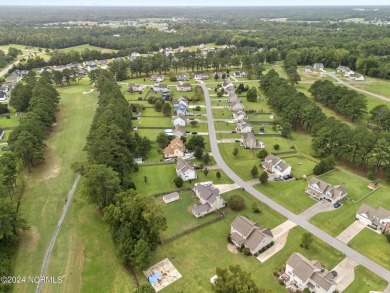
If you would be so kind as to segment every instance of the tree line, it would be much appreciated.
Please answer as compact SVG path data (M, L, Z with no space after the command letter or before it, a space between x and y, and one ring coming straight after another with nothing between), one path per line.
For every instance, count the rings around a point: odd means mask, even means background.
M87 153L87 161L73 163L73 169L85 177L83 182L82 193L87 200L100 208L103 212L103 217L110 226L116 252L124 265L141 269L147 266L160 240L159 233L166 228L166 221L162 212L152 198L136 193L134 184L131 178L131 172L138 171L138 167L133 158L137 152L146 153L151 148L150 141L137 135L131 135L131 110L112 73L105 70L99 70L96 85L99 92L98 105L87 139L86 145L84 149Z
M318 156L325 157L332 155L337 159L346 161L353 165L362 166L374 173L383 170L387 179L390 180L390 133L387 131L379 131L375 133L364 127L360 127L352 128L346 124L332 117L326 117L321 108L306 96L302 93L300 93L284 79L280 77L274 70L270 70L267 74L262 77L260 81L260 86L267 96L267 101L269 105L283 116L282 122L288 121L294 129L300 129L310 133L313 138L312 143L312 147ZM327 168L325 164L318 167L318 172L323 172Z

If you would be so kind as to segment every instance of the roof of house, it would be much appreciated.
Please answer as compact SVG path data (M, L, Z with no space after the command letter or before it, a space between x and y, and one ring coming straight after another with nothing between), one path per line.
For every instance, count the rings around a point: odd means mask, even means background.
M299 253L296 253L296 252L291 255L287 261L287 265L289 265L293 270L293 274L294 274L300 279L304 282L306 282L311 276L315 270L319 269L318 267L314 266L313 261L309 261L309 260Z
M277 170L281 172L282 172L291 167L290 165L286 163L278 157L272 154L268 154L264 161L264 162L269 163Z
M191 85L189 84L180 84L176 86L180 87L191 87Z
M185 130L183 126L179 125L175 125L175 126L172 130L173 132L178 131L184 133L185 133Z
M242 216L237 216L233 222L231 224L232 227L236 230L240 232L246 239L256 226L257 228L258 226L258 224L254 222L253 222L246 217Z
M219 190L218 188L214 188L213 184L201 184L197 183L196 185L195 183L195 191L198 191L200 197L207 202L211 204L214 203L219 195Z
M172 192L174 193L170 193L163 196L163 200L169 200L179 197L179 193L177 192Z
M181 139L177 137L175 137L164 150L164 155L166 156L173 155L175 150L179 150L183 151L186 149L184 144L183 141L179 140Z
M190 162L185 160L181 158L179 158L177 159L176 170L182 172L180 173L184 173L188 171L189 170L195 171L194 167Z
M304 68L306 69L313 69L313 67L309 65Z
M192 211L194 212L192 213L198 214L202 214L210 210L211 208L210 204L209 203L205 203L205 204L198 205L193 207Z
M321 272L323 273L317 272L313 273L311 277L309 278L312 280L321 287L327 291L334 285L336 284L333 280L332 282L333 275L328 271Z
M325 194L327 193L331 194L331 197L338 197L343 195L347 193L344 187L340 185L333 186L321 180L316 177L314 177L309 181L308 185L317 187L321 192L321 193Z
M390 211L380 207L376 209L366 204L362 204L362 205L357 212L357 214L364 214L373 222L377 219L382 220L380 219L385 219L390 218Z

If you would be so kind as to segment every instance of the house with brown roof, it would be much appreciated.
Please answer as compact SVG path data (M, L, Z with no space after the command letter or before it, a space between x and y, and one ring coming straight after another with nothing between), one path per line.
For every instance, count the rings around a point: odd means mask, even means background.
M241 144L244 148L249 149L256 149L265 148L265 145L262 141L258 141L256 137L252 132L247 132L249 133L243 133L241 137Z
M212 212L220 209L226 206L226 203L222 197L220 196L219 189L215 187L212 181L207 182L196 183L194 189L195 194L199 200L201 204L196 205L192 208L192 212L196 217L200 217Z
M334 204L335 203L344 198L347 194L347 192L343 186L339 185L333 186L321 180L316 177L313 177L308 183L308 185L305 191L308 195L315 197L320 200L324 199Z
M362 205L356 214L356 219L362 222L371 227L381 230L385 229L387 225L390 225L390 211L380 207L376 209L366 204L362 204Z
M189 84L180 84L176 86L177 91L182 92L191 92L192 90L192 86Z
M286 263L285 274L288 278L285 281L286 286L289 287L295 291L298 290L302 291L307 287L311 292L320 293L331 293L336 290L337 284L333 280L334 277L333 274L324 268L322 266L317 260L309 260L305 257L299 253L294 252L289 258Z
M177 137L176 136L164 150L163 152L164 156L164 158L181 158L184 156L185 146L184 142L179 138Z
M257 223L253 222L244 216L237 216L231 224L231 231L230 237L232 242L239 248L244 247L248 248L251 254L255 254L267 246L274 242L274 237L270 229L267 228L263 229L260 228Z
M195 169L193 165L188 161L178 157L176 167L176 172L177 176L181 177L183 180L184 181L192 180L197 178L197 174Z
M269 154L262 163L262 167L267 171L271 173L275 173L278 177L282 177L291 174L291 166L284 161L278 157L272 154Z

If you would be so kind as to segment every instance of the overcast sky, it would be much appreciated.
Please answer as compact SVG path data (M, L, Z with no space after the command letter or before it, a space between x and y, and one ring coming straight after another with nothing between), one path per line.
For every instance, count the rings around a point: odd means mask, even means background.
M272 0L274 1L266 0L190 0L186 1L180 0L103 0L14 0L10 1L0 0L0 5L68 5L113 6L289 6L328 5L351 5L356 7L360 5L390 5L390 0L309 0L311 1L303 0Z

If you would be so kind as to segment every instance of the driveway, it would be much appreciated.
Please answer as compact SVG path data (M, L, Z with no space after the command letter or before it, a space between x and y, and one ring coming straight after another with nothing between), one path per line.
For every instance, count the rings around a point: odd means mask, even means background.
M296 225L295 223L289 220L288 220L273 229L272 230L272 235L273 233L275 239L274 244L273 246L258 256L257 258L260 262L264 262L281 250L283 249L286 243L288 236L289 230L295 227Z
M215 187L219 189L220 194L228 192L236 189L241 188L238 184L234 183L235 184L216 184Z
M298 215L300 216L306 220L308 220L314 216L320 213L330 211L334 209L333 205L329 202L324 200L321 200L300 214Z
M335 238L346 244L360 232L366 227L366 224L365 224L360 221L357 220L354 222L347 228Z
M340 292L344 291L354 280L355 278L355 268L357 267L358 263L347 257L343 260L334 268L331 270L337 272L338 276L332 280L337 283L337 290Z

